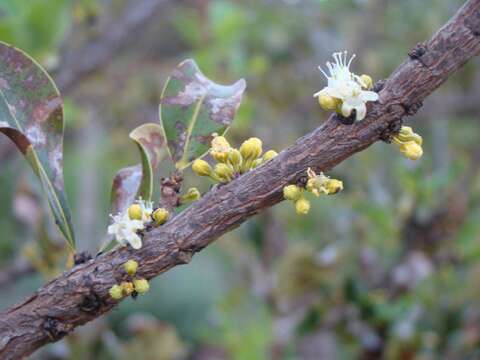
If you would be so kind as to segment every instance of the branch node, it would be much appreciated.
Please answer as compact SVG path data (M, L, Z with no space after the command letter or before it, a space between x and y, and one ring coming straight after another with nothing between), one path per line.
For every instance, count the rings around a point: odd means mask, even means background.
M408 55L412 60L416 60L420 62L424 67L428 67L426 63L422 60L422 58L425 54L428 51L423 43L417 43L408 54Z
M74 264L75 266L81 264L82 264L92 259L92 255L86 251L78 253L77 252L74 256Z
M48 338L52 341L58 341L72 331L74 327L72 324L65 324L60 321L56 318L47 316L41 326L42 330L47 334Z
M382 131L379 136L379 139L387 143L391 143L392 139L392 137L400 131L403 122L401 118L396 118L391 122L389 123L387 128Z

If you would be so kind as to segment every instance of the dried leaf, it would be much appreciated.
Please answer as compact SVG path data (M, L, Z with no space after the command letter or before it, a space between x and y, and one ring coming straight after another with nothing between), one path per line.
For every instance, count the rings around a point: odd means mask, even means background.
M213 132L222 135L231 124L241 101L246 85L245 81L241 79L232 85L226 86L216 84L203 75L193 60L186 60L180 63L166 83L162 95L160 107L160 118L165 134L170 155L177 168L185 168L190 162L204 154L209 148Z
M56 223L71 247L75 245L71 215L64 188L63 171L63 102L58 90L52 80L41 66L25 53L7 44L0 42L0 131L12 140L28 161L41 182L54 216Z

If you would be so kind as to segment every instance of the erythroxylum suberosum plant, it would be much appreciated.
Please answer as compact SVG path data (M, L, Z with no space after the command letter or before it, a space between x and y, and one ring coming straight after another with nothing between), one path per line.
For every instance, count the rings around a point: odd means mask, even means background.
M263 152L261 139L249 138L237 149L231 146L224 136L233 121L246 87L244 79L227 86L216 84L203 75L193 60L185 60L178 65L166 82L160 99L159 123L149 123L139 126L130 133L130 137L138 149L141 160L139 164L121 169L114 178L111 194L111 215L113 220L108 228L110 239L102 247L101 251L107 251L116 246L124 245L139 249L142 245L142 233L149 228L164 224L180 204L200 199L200 192L194 187L181 194L182 171L192 163L192 169L197 175L206 176L219 183L227 183L278 155L274 150ZM4 43L0 43L0 131L12 140L25 157L40 181L57 224L73 252L76 247L70 212L63 184L62 150L63 132L63 103L55 84L39 64L22 51ZM315 94L322 108L328 111L335 111L345 122L360 121L367 115L367 103L379 100L371 78L367 75L357 76L349 69L354 56L347 63L347 53L334 53L334 63L327 62L328 74L321 70L327 79L327 86ZM344 189L342 182L308 168L305 184L290 184L284 188L284 198L294 202L297 213L307 214L311 204L305 195L309 192L315 196L335 194ZM147 280L134 277L139 264L131 260L123 267L132 280L113 286L109 291L114 299L145 293L149 286ZM409 127L403 127L392 139L405 156L415 160L422 155L422 138ZM159 163L168 156L176 169L167 178L158 181L155 176ZM153 203L154 184L161 184L160 199ZM216 164L213 168L203 157L208 154Z

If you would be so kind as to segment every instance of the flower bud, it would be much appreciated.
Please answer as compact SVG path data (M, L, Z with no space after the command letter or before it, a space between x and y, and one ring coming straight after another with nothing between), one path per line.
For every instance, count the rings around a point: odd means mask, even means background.
M163 224L167 221L169 216L169 212L166 209L162 208L158 208L153 212L152 217L155 223L155 225L159 226Z
M120 285L120 286L122 290L124 295L127 296L131 295L135 289L134 288L133 284L130 282L122 282Z
M138 263L134 260L128 260L124 265L124 269L128 275L133 276L134 276L137 271L138 267Z
M295 206L297 214L303 215L308 214L308 213L310 209L310 202L306 199L302 197L295 202Z
M296 185L288 185L283 188L283 194L285 199L288 200L293 201L297 201L300 197L302 193L302 190Z
M322 192L324 192L324 188L322 183L321 183L319 179L315 178L310 178L307 182L306 189L313 194L318 197L319 197Z
M242 143L239 150L244 160L252 160L256 159L261 155L262 151L262 142L260 139L252 137Z
M186 202L191 201L196 201L200 199L201 197L201 195L198 189L196 188L189 188L185 194L181 197L182 201Z
M115 300L120 300L123 296L123 289L121 286L117 285L113 285L109 290L109 295Z
M132 204L128 209L128 214L130 219L133 220L141 220L143 215L143 210L140 204Z
M263 161L265 161L265 162L270 160L277 156L278 154L277 152L273 150L268 150L263 156Z
M359 79L360 79L361 84L363 88L367 90L371 90L373 87L373 81L371 77L365 74L361 75Z
M136 292L139 294L143 294L147 292L148 292L149 288L150 288L149 283L146 279L135 279L133 282L134 287Z
M224 163L227 161L229 152L231 148L231 147L227 140L222 136L218 136L214 133L214 137L211 143L211 148L210 153L211 155L216 161Z
M331 96L327 95L319 95L318 97L318 101L323 110L330 111L335 111L339 103L339 100Z
M421 146L415 142L414 141L410 141L400 145L399 148L400 152L404 154L406 157L412 160L416 160L420 158L423 154L423 151Z
M231 149L228 155L228 163L232 165L236 172L237 171L238 171L242 163L242 155L241 155L239 150L235 149Z
M260 158L258 159L257 159L252 162L251 169L253 169L257 167L262 164L263 160Z
M231 166L226 164L220 163L215 166L215 175L219 177L223 182L227 182L232 180L233 175L233 170Z
M393 140L398 144L410 141L415 141L418 145L422 146L423 141L422 137L418 134L413 132L412 128L407 126L402 126L401 130L400 131L397 135L395 135Z
M343 190L343 182L339 180L335 179L329 179L325 185L325 188L327 192L327 195L331 195L336 194L341 191Z
M211 167L206 161L201 159L198 159L194 161L192 165L192 169L194 173L200 176L210 176L212 172L212 168Z

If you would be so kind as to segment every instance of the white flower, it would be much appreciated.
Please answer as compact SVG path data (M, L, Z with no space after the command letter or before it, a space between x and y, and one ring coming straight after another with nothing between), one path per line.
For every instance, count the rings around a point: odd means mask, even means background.
M355 57L354 55L347 61L347 52L342 52L333 53L334 63L328 62L326 63L329 73L324 72L320 66L319 69L327 79L328 85L320 91L313 95L315 97L325 95L338 99L342 101L341 110L342 115L346 117L351 116L352 110L356 110L356 120L363 120L366 114L366 102L378 100L378 94L372 91L367 91L362 89L364 83L358 76L351 72L349 68L352 61Z
M115 236L116 241L122 244L128 243L135 249L140 249L142 245L141 237L137 233L138 230L144 230L144 222L141 220L131 220L129 217L127 212L125 212L112 216L113 222L108 228L108 234Z

